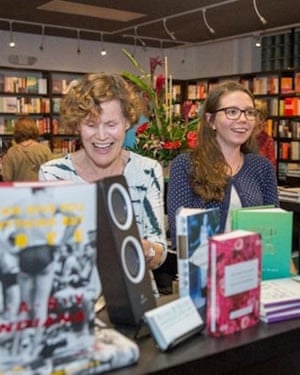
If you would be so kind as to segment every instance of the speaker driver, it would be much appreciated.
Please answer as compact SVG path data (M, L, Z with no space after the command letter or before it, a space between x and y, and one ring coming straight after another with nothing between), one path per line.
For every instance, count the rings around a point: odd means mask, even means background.
M128 230L132 224L133 218L133 212L129 195L127 191L122 184L114 183L109 187L108 194L108 206L109 212L114 223L119 229L124 230Z
M121 259L123 268L126 276L131 282L136 284L140 283L143 279L145 274L145 259L141 244L136 238L132 236L127 236L124 240L122 244L121 251Z

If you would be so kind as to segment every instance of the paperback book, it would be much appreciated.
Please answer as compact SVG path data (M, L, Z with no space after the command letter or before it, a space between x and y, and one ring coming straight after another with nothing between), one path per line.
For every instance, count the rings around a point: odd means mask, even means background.
M205 319L206 297L208 258L208 238L219 232L220 225L219 218L219 212L218 208L206 209L181 208L178 212L176 218L177 244L178 277L179 283L179 296L184 297L190 295L202 318Z
M112 332L110 345L99 330L95 335L95 303L101 292L101 285L96 262L97 244L96 240L97 224L96 216L97 198L97 184L75 184L68 182L43 182L38 183L3 183L0 188L1 193L0 210L0 268L1 274L0 287L0 372L7 374L21 373L26 374L84 374L84 368L93 368L93 363L98 372L114 368L118 351L129 356L127 364L132 363L129 353L133 345L123 346L117 345Z
M216 337L231 334L255 325L259 322L261 267L261 256L262 244L261 237L258 233L242 230L236 230L227 233L214 236L209 239L209 261L208 274L207 297L207 305L206 326L208 334Z
M300 317L300 276L290 277L270 280L266 280L261 283L260 317L262 321L269 323L281 321Z
M267 206L263 207L252 207L237 209L233 209L231 213L232 217L232 230L241 229L253 231L261 234L262 240L262 279L264 280L291 276L292 235L293 221L293 212L278 208Z

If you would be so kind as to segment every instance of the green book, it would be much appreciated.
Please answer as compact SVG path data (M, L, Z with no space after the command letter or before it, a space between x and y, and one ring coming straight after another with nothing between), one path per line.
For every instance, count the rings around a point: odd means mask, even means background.
M291 276L292 235L293 221L293 212L278 208L268 206L262 207L248 207L231 210L232 230L241 229L253 231L261 234L262 240L262 278L263 280L287 277Z

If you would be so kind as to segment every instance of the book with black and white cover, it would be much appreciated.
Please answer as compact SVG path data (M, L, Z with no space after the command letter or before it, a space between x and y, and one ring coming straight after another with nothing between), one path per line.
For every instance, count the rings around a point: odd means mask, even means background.
M133 363L138 358L138 348L115 330L95 331L95 303L101 292L101 285L96 262L97 244L96 238L97 228L97 183L74 183L66 181L53 182L13 183L4 183L0 185L1 198L0 203L0 290L0 370L6 374L22 373L53 374L87 374L84 369L94 368L97 373Z

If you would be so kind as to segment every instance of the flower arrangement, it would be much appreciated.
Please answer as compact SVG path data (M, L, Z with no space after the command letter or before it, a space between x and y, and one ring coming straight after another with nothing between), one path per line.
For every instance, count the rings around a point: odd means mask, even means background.
M185 111L182 116L173 117L172 98L172 77L167 78L167 62L166 57L164 63L159 57L150 59L150 74L146 72L134 57L123 48L123 52L138 70L140 74L136 75L128 72L123 72L122 75L137 86L148 97L150 104L150 112L149 121L138 128L136 132L136 143L132 150L138 153L155 159L161 162L166 167L172 159L182 152L195 147L196 143L196 130L198 122L198 118L188 121L188 113ZM154 80L154 73L157 65L164 65L165 69L165 75L160 74Z

